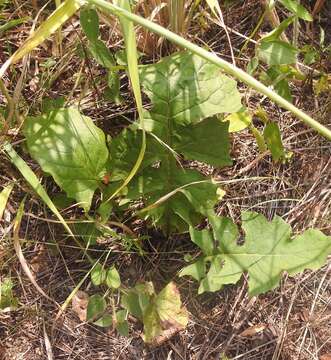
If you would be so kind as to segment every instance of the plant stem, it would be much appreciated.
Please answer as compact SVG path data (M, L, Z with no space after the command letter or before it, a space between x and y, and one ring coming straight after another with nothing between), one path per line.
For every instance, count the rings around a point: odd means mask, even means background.
M187 49L219 67L225 72L235 77L260 93L268 97L280 106L294 114L306 124L314 129L323 136L329 140L331 140L331 130L327 128L298 108L248 74L244 71L219 57L215 54L209 52L195 44L168 30L159 25L123 9L104 0L86 0L90 4L94 4L104 11L113 13L113 14L127 19L148 29L149 30L162 36L182 47Z

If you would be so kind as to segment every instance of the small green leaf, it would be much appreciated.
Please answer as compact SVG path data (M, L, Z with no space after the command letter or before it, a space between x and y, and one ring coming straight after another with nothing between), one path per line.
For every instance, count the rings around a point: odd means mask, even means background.
M88 39L92 42L98 39L99 35L100 35L99 28L99 18L98 14L95 9L91 8L82 8L80 12L80 23L84 32Z
M104 314L104 315L100 317L97 321L93 322L93 324L102 327L108 327L112 326L113 322L113 319L111 314Z
M286 42L279 40L275 40L271 41L261 41L260 45L258 48L258 57L263 61L269 65L293 64L295 64L297 59L298 50L294 47Z
M44 171L51 174L58 185L67 193L68 197L73 198L85 209L89 210L94 192L98 187L106 170L105 164L108 159L108 152L103 131L94 125L91 119L80 114L79 111L73 108L66 109L58 109L37 117L28 117L25 122L24 132L27 139L27 143L28 149L31 155L40 165Z
M206 267L205 262L203 258L200 258L200 259L193 263L183 268L179 273L179 277L186 276L190 276L196 280L201 281L205 276L206 271Z
M223 121L229 121L229 132L232 133L241 131L247 128L252 122L252 116L250 115L248 111L243 108L240 112L233 113L225 117Z
M96 286L98 286L105 282L107 274L107 273L103 266L99 263L93 268L93 269L91 272L91 277L92 283Z
M299 3L299 1L295 0L279 0L280 3L290 11L300 18L307 21L312 21L313 19L311 15L306 9L306 8Z
M116 319L115 326L117 331L123 336L127 337L129 333L129 329L127 319L126 320L127 315L127 311L125 310L121 310L116 312Z
M88 48L91 53L93 57L97 62L99 64L105 68L110 68L116 65L115 62L114 58L110 51L104 43L104 42L98 39L95 40L89 43Z
M93 321L99 317L105 312L107 305L105 300L101 295L97 294L90 296L87 308L87 321Z
M269 150L271 151L272 157L275 162L285 158L285 152L281 138L281 134L277 123L273 122L269 122L265 127L263 134L264 138Z
M106 283L108 287L116 289L120 287L121 283L120 276L118 272L115 267L111 267L113 268L108 269L106 279Z

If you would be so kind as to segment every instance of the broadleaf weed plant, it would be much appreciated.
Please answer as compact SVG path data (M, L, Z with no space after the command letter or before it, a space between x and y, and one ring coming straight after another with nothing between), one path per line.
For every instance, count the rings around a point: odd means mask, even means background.
M36 116L27 116L24 120L23 130L28 152L46 174L50 174L59 187L81 208L89 225L85 227L86 242L76 239L75 229L66 222L27 163L18 155L10 141L10 136L5 133L2 149L37 194L52 211L88 257L92 267L90 271L91 281L103 294L98 293L91 296L88 304L86 319L99 326L112 326L123 335L128 335L128 313L144 323L144 340L148 343L157 344L169 334L178 332L188 324L188 312L182 305L176 285L172 281L157 293L151 282L138 283L130 289L123 285L116 267L106 267L107 251L98 260L88 254L88 246L98 237L108 233L112 215L129 210L136 216L161 229L167 237L175 233L189 232L193 243L201 250L201 256L179 272L179 276L191 276L200 283L199 293L218 290L227 284L237 283L244 272L249 274L249 293L253 296L277 287L283 272L293 275L306 269L317 269L324 264L331 249L331 237L311 228L293 239L290 226L276 215L272 221L255 212L243 212L241 218L245 241L243 246L237 245L238 229L230 218L216 216L214 207L224 194L217 182L183 165L183 161L197 161L215 167L231 166L229 132L241 130L252 123L243 106L235 79L243 82L292 113L327 139L331 141L331 131L296 107L282 96L242 70L180 36L186 11L184 1L169 1L171 12L168 20L174 32L157 23L132 13L128 0L118 0L111 3L104 0L65 0L54 12L7 61L0 69L0 78L10 66L32 51L59 28L80 9L82 26L93 56L107 71L111 86L117 87L114 94L118 94L118 68L113 56L100 38L98 12L118 17L124 39L126 58L124 68L128 74L137 110L137 120L115 137L110 138L87 116L75 107L54 106ZM134 24L153 32L184 49L151 64L139 66L137 45ZM284 158L285 154L277 124L271 122L266 124L261 143L268 147L275 161ZM291 21L286 22L261 41L260 55L270 65L275 65L275 53L267 50L280 43L278 37ZM206 217L212 229L197 230L196 226ZM151 106L149 110L144 109L142 92L150 99ZM280 44L289 51L281 58L292 59L293 51L286 45ZM120 305L116 307L114 299L117 295L121 297ZM6 93L7 101L12 105L10 95ZM125 231L125 223L116 223ZM136 236L128 229L126 236ZM74 297L72 292L65 304ZM161 7L157 15L163 14ZM138 205L132 211L132 204ZM82 282L75 289L76 293Z

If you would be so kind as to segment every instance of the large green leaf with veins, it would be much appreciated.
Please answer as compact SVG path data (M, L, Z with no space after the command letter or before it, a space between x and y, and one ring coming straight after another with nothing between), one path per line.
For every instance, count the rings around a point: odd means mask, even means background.
M159 63L142 67L140 74L141 83L144 91L150 99L153 105L146 120L146 129L152 131L158 136L169 143L168 135L171 134L173 126L180 125L194 124L208 117L221 113L230 113L238 111L241 107L240 95L237 89L236 81L223 74L216 66L199 57L188 52L181 52L162 59Z
M213 232L206 230L198 231L193 228L190 229L191 238L200 248L203 254L196 262L182 269L180 276L189 275L200 281L199 294L208 291L216 291L226 284L235 284L246 271L248 275L249 294L253 296L267 291L274 288L278 285L284 270L290 275L294 275L306 269L317 269L324 265L328 255L331 251L331 237L325 235L318 230L308 230L298 236L291 238L291 227L278 216L269 222L263 215L253 212L244 212L242 216L242 225L245 235L245 241L243 245L237 245L236 241L239 234L236 225L228 218L214 216L210 217ZM206 274L207 264L211 266Z
M196 171L184 170L176 162L176 155L181 155L187 160L197 160L218 167L232 165L229 153L228 123L220 121L215 115L221 113L236 112L241 108L240 97L235 81L222 74L217 67L198 57L187 52L182 52L163 59L159 63L141 67L140 78L143 89L152 102L151 111L145 111L145 129L153 135L147 136L147 148L145 158L139 173L139 178L131 184L127 198L133 200L142 197L146 206L149 206L148 216L152 217L153 221L168 231L176 230L187 230L187 224L194 225L213 208L218 199L217 186ZM111 180L115 181L124 177L133 166L140 145L138 136L127 129L112 141L111 148L112 160L110 164ZM157 206L149 207L157 201Z
M24 131L27 141L28 149L31 155L40 165L44 171L51 174L58 185L67 193L68 197L73 198L78 202L87 210L90 208L93 195L106 171L106 163L108 159L108 151L105 140L105 136L102 130L95 126L90 118L80 114L78 110L73 108L57 109L40 116L27 118L25 124Z

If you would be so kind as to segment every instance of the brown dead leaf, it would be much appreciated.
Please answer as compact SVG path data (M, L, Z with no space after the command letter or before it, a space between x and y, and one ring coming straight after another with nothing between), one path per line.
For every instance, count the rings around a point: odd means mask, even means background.
M250 327L246 329L242 332L238 335L240 336L245 337L252 337L261 332L265 330L267 326L267 325L262 323Z
M331 353L326 353L328 354L321 355L320 360L331 360Z
M78 290L73 298L72 303L72 308L82 322L86 322L87 312L87 307L89 299L89 295L86 292Z

